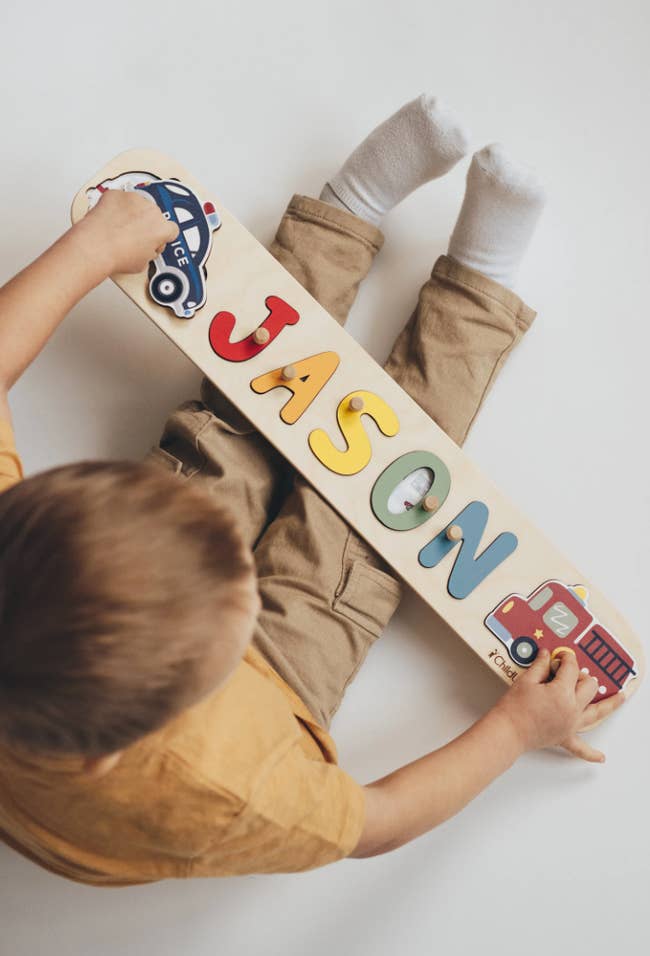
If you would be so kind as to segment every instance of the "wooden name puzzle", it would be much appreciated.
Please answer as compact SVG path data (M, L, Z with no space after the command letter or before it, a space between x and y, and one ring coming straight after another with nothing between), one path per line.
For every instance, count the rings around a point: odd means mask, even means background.
M539 648L576 653L580 668L598 678L600 699L622 692L628 695L640 684L643 657L640 643L621 615L527 519L478 471L465 454L229 213L176 162L156 152L137 150L118 155L78 192L72 207L72 220L77 222L108 188L139 189L179 226L179 236L153 260L147 274L115 276L115 281L149 317L257 427L343 517L503 680L510 682L535 659Z

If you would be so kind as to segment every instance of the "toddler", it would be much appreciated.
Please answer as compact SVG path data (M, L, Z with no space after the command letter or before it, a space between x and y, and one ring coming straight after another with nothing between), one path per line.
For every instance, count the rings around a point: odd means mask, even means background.
M527 750L560 744L588 761L605 759L578 735L621 703L622 694L593 704L598 681L579 673L574 655L564 655L554 677L545 651L488 713L453 742L364 787L340 768L328 728L345 690L400 602L401 585L389 568L210 383L172 415L146 462L81 462L23 479L11 429L7 393L74 304L111 273L140 273L177 231L139 194L108 191L88 215L0 291L0 839L42 866L71 879L94 885L127 885L166 878L307 870L339 859L383 854L417 837L456 813ZM504 362L535 316L511 288L545 200L538 179L494 144L478 151L470 162L465 197L446 254L437 261L386 364L387 371L458 444L462 442ZM390 209L418 186L445 174L468 152L468 136L455 114L434 97L424 95L409 103L372 132L324 187L319 199L295 196L283 217L270 251L340 323L344 323L359 288L383 242L380 223Z

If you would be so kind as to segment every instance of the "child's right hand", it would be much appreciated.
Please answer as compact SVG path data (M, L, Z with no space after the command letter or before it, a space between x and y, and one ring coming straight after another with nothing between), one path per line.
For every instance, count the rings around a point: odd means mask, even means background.
M495 710L510 721L525 751L560 745L574 755L590 762L604 762L605 755L588 744L578 733L589 729L622 704L625 696L621 693L596 703L592 703L598 691L598 679L584 674L579 670L575 654L568 652L561 653L559 668L551 681L551 659L548 650L542 650L533 664L515 683L496 706Z
M122 273L141 273L167 243L178 237L178 226L165 219L155 203L140 191L126 191L116 190L106 190L97 204L77 225L84 230L86 248L96 249L98 254L105 258L107 274Z

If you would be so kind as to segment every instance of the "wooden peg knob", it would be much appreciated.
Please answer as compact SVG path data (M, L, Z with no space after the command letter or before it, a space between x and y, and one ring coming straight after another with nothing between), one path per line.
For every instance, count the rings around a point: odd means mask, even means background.
M296 378L296 368L292 365L286 365L282 370L282 378L286 381Z
M364 400L359 396L355 396L350 399L349 407L352 411L361 412L364 408Z
M564 658L564 655L572 655L577 658L576 652L571 648L562 646L553 650L551 653L550 669L552 674L555 675L559 669ZM581 672L584 672L584 667Z
M551 661L561 658L563 654L574 655L572 656L577 657L575 650L569 647L562 646L554 649L551 653Z
M253 335L253 339L255 343L259 345L263 345L268 343L270 339L270 333L267 328L260 327L255 330Z
M456 542L460 541L463 537L463 533L462 528L458 525L450 525L446 531L446 537L451 541Z
M438 510L440 506L439 500L436 496L432 495L427 495L422 501L422 508L427 512L432 513Z

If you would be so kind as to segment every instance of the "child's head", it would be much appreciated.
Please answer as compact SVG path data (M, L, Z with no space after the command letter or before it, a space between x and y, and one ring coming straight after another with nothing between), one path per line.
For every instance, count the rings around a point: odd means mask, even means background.
M25 749L95 758L117 752L156 729L220 684L236 666L251 636L258 603L252 555L240 536L231 514L219 508L198 484L185 482L148 464L126 463L84 463L52 470L24 481L0 496L0 739Z

